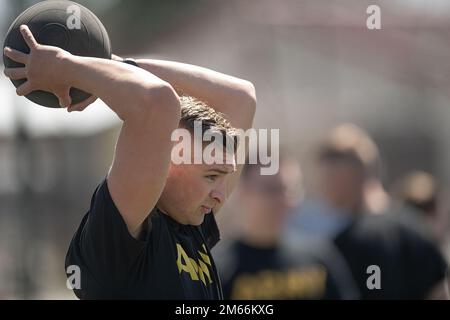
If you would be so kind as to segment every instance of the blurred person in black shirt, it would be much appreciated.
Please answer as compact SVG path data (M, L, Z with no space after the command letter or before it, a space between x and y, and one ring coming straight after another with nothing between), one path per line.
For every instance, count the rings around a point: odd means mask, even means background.
M374 142L362 129L350 124L344 124L335 128L322 144L318 153L318 168L316 197L309 206L302 207L303 212L294 217L289 233L305 233L318 230L320 235L333 240L340 253L344 256L363 299L412 299L445 298L449 296L445 293L447 264L439 249L433 242L430 237L413 219L405 220L399 212L408 208L395 206L383 188L379 178L380 164L378 150ZM379 268L379 286L370 286L371 276L376 274L373 268ZM315 220L311 218L317 213L320 218Z
M283 228L286 218L301 199L302 189L302 174L296 161L287 157L282 157L277 175L265 176L260 174L260 165L245 165L235 200L238 207L239 229L233 240L222 241L213 251L214 256L221 276L225 299L353 299L357 297L357 291L348 269L344 267L345 263L330 243L320 242L304 244L298 243L294 246L284 242L282 236Z
M411 299L448 298L445 292L447 264L439 249L432 241L431 234L427 232L413 219L404 219L402 213L409 209L396 204L386 196L377 198L377 194L382 196L383 190L379 181L380 163L378 149L368 134L358 127L346 124L336 127L323 145L318 158L323 171L322 183L328 186L324 197L333 206L344 209L352 219L352 223L335 237L335 243L347 260L364 299ZM381 278L381 288L369 288L367 281L370 275L369 266L379 267ZM376 204L378 199L382 202L384 206ZM378 185L381 190L377 190L373 185ZM375 211L379 214L366 214ZM342 189L348 190L346 195Z

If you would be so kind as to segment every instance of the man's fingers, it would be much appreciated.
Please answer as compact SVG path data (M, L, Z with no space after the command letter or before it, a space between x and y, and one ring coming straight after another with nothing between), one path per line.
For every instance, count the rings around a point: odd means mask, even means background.
M20 31L26 43L30 49L33 49L37 47L38 45L38 44L29 28L28 27L27 25L21 25L20 27Z
M22 52L8 47L5 47L4 50L4 55L9 58L17 62L24 64L26 64L26 63L28 59L28 54Z
M68 112L77 111L82 111L91 104L96 101L97 97L91 95L90 97L76 104L72 105L69 107L68 108Z
M71 102L71 98L69 95L67 96L58 97L60 106L62 107L60 108L68 108L66 107L70 106Z
M26 95L33 91L33 90L32 86L31 86L29 81L26 81L18 87L17 86L16 91L17 95L22 96Z
M22 67L23 68L5 68L4 73L6 76L13 80L17 80L26 78L26 68Z
M66 108L70 106L71 105L70 88L66 89L68 90L64 90L60 92L56 93L57 98L58 96L59 103L62 108Z

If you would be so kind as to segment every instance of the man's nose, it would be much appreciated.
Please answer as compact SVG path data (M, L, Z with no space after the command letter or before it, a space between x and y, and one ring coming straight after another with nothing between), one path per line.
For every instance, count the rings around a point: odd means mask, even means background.
M223 204L224 200L225 202L226 192L226 183L222 183L219 185L211 191L211 196L216 202L217 200L217 204Z

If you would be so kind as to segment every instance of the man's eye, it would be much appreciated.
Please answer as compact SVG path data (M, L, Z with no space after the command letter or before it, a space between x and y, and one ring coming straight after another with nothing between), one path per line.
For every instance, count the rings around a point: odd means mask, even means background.
M207 178L207 179L211 181L215 181L217 179L217 175L209 175L205 177Z

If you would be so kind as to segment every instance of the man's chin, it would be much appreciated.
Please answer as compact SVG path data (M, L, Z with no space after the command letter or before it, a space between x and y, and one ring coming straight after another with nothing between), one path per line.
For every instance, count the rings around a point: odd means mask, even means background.
M205 215L206 214L200 214L200 216L198 217L196 217L195 221L191 221L191 223L190 224L194 226L199 226L203 223Z

